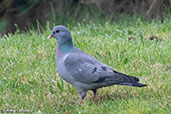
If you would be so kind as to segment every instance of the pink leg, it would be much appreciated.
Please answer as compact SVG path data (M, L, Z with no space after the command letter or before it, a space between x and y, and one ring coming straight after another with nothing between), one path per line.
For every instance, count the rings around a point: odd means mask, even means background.
M81 97L80 104L82 104L84 99L86 95L86 92L82 91L84 92L80 92Z
M80 102L81 105L83 103L83 99L81 99Z
M95 89L94 91L93 89L94 96L93 97L93 101L96 102L98 101L98 98L96 96L97 89Z

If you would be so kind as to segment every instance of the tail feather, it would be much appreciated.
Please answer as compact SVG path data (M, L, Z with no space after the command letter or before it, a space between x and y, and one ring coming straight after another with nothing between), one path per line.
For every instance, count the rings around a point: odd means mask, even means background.
M120 81L125 82L130 82L135 83L139 81L139 79L135 77L124 74L113 70L114 74L115 72L115 77L117 77Z
M138 83L139 81L139 79L135 77L131 76L121 73L117 72L113 70L113 71L117 76L121 78L123 82L117 84L121 85L125 85L137 87L143 87L147 85L140 83Z
M125 85L137 87L141 87L148 86L146 84L138 83L125 82L119 84L121 85Z
M107 86L116 84L121 85L126 85L130 86L141 87L146 86L145 84L139 83L138 84L139 80L137 77L130 76L116 71L112 70L114 74L113 74L112 78L111 76L108 76L102 77L92 83L104 83L103 87L104 86Z

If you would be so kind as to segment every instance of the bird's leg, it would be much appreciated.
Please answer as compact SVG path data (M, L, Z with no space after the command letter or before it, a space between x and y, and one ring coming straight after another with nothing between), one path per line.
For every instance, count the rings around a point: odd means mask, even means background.
M84 103L83 102L83 99L80 99L80 104Z
M96 96L97 89L94 89L92 90L94 94L93 99L95 103L96 101L97 103L98 99Z
M84 99L86 95L86 92L80 92L81 97L80 104L82 104Z

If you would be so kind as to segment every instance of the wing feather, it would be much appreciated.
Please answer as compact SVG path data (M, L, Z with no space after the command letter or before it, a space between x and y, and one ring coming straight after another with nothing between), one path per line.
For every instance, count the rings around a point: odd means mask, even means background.
M139 81L138 78L137 78L120 73L115 71L109 67L99 61L93 57L89 55L83 53L83 54L74 53L70 53L65 60L64 64L67 71L72 75L75 80L84 83L104 83L107 85L117 84L125 82L137 82Z

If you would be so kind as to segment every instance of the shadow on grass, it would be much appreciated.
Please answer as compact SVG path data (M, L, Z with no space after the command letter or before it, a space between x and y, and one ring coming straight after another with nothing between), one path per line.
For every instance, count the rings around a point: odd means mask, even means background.
M120 86L121 90L116 89L116 91L114 90L105 90L105 88L102 88L104 89L98 91L97 94L98 101L97 104L105 102L118 101L123 100L127 101L131 99L134 100L138 100L136 99L142 100L142 99L144 100L149 99L150 101L151 97L153 99L158 99L158 98L160 95L159 91L150 87L138 88L131 87L133 88L128 87L124 88L126 87L121 87ZM92 99L93 95L94 94L91 94L91 97L87 98L90 99L87 101L92 102L94 101Z

